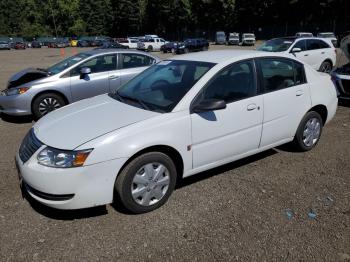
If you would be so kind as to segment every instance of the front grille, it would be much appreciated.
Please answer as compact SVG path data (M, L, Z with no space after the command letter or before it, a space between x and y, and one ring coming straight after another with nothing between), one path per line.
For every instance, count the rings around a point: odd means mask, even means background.
M342 83L342 84L344 92L350 94L350 80L344 80L343 78Z
M22 143L19 150L19 156L20 158L24 163L28 161L35 152L43 145L36 137L32 128L27 134L22 142Z

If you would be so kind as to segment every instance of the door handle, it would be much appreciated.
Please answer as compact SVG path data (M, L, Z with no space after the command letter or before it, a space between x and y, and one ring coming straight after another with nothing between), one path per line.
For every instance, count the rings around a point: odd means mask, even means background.
M255 104L251 104L247 106L247 111L251 111L256 110L254 109L260 110L260 107Z
M309 56L309 54L305 54L304 56Z
M109 76L109 79L114 80L114 79L118 79L120 77L117 75L113 75Z
M296 90L296 96L302 96L304 92L302 90L298 90L297 92Z
M325 52L321 52L321 54L325 54Z

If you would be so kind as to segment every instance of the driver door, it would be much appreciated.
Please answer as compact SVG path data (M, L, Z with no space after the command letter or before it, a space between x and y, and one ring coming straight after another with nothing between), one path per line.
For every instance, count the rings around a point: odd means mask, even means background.
M71 88L71 92L73 101L77 101L83 99L110 92L110 75L113 71L115 73L117 63L116 62L116 54L108 54L94 57L71 70L70 74ZM86 75L81 75L80 70L85 67L91 69L91 73ZM118 77L112 81L120 81Z
M238 156L242 155L251 151L258 149L262 131L263 113L263 100L262 95L257 95L256 75L253 61L247 60L230 65L218 73L201 92L200 97L193 103L196 104L200 101L210 99L215 99L224 100L228 106L225 109L191 114L192 128L193 168L199 168Z

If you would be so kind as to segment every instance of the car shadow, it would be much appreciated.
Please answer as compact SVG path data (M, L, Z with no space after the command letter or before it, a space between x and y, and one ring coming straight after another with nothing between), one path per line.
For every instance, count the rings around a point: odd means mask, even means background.
M202 181L221 174L231 170L239 168L239 167L247 165L263 159L269 157L278 153L278 151L274 149L272 149L241 159L224 165L199 173L192 176L180 179L177 183L176 188L177 189L183 188L191 185L200 181Z
M17 124L21 124L32 123L34 120L35 119L31 116L12 116L0 113L0 119L1 119L5 122Z
M22 197L27 200L31 207L37 212L45 217L57 220L74 220L79 219L96 217L104 215L106 215L108 212L105 205L103 206L99 206L90 208L74 210L65 210L55 209L44 205L38 202L29 195L27 191L25 191L22 187Z

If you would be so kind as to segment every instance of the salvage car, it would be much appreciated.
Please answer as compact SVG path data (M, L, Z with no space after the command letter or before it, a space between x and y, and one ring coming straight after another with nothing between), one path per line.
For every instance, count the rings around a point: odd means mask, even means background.
M218 45L225 45L226 43L226 35L224 31L218 31L217 33L216 31L215 38L215 44Z
M244 46L254 46L256 42L256 38L254 34L250 33L244 33L243 35L242 33L241 45Z
M262 44L257 50L262 51L268 52L283 53L292 55L310 65L316 70L327 73L330 73L333 68L336 64L336 59L337 57L336 50L331 41L331 40L325 38L305 37L301 38L295 37L285 37L281 38L277 38L269 40Z
M0 50L10 50L11 48L9 42L5 41L0 41Z
M143 40L140 40L137 44L137 49L139 50L151 52L154 51L160 51L160 49L162 48L160 47L169 42L161 38L155 37L157 38L147 38Z
M176 51L175 51L177 54L186 53L197 51L207 51L209 47L209 43L206 39L200 38L190 38L192 39L187 39L183 42L178 44L176 47Z
M14 49L18 49L16 50L21 49L23 50L26 49L26 44L23 42L16 42L14 45Z
M160 52L161 50L164 53L170 53L168 52L175 54L177 49L177 46L183 44L180 42L169 42L161 46Z
M130 38L126 38L128 39L125 39L118 41L118 43L126 47L132 49L136 49L137 47L137 43L140 42L136 39Z
M64 60L46 69L26 69L12 76L9 81L7 89L2 92L0 96L0 113L11 115L34 115L35 118L39 118L56 109L76 101L105 93L112 92L151 65L160 61L157 57L142 52L134 51L128 51L109 49L100 49L80 53Z
M323 127L334 117L337 107L336 91L329 75L317 72L309 66L286 55L246 50L222 50L209 52L200 52L175 57L152 66L115 91L111 93L80 101L51 113L37 122L24 138L16 158L22 188L33 198L44 205L60 209L78 209L108 204L114 201L134 213L148 212L160 207L167 201L179 179L243 158L286 143L291 143L297 150L306 151L313 149L320 140Z
M332 78L336 85L338 93L338 95L341 100L345 100L350 101L350 35L346 36L348 37L343 38L340 44L340 47L344 54L347 58L349 63L335 69L331 74L332 74Z
M237 33L230 33L229 36L228 41L228 45L239 45L239 34Z

